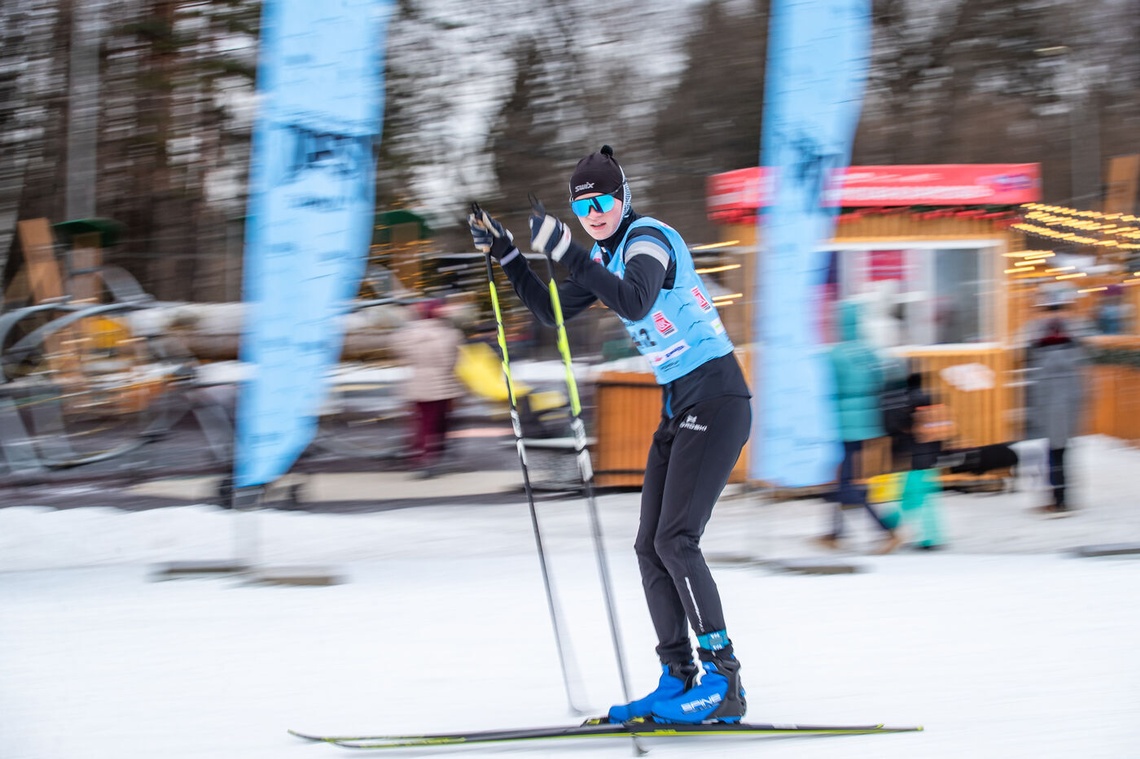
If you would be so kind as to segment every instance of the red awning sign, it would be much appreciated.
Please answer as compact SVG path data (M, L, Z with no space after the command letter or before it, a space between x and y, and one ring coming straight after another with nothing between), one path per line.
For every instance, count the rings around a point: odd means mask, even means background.
M837 200L836 205L844 207L1013 205L1039 201L1041 197L1040 164L970 164L871 166L854 166L844 169L840 189L831 191L829 200ZM707 182L708 212L711 219L725 221L738 221L754 216L759 208L767 206L773 190L771 170L763 167L754 167L712 175Z

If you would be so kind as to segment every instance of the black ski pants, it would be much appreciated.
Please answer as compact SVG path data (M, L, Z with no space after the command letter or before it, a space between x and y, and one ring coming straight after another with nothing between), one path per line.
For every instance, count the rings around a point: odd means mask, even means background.
M635 545L647 605L659 642L657 652L663 664L692 661L692 646L688 633L690 625L698 636L726 629L720 595L700 548L700 538L750 432L751 409L748 397L722 396L695 404L673 418L663 418L653 438L648 457L641 501L640 523Z

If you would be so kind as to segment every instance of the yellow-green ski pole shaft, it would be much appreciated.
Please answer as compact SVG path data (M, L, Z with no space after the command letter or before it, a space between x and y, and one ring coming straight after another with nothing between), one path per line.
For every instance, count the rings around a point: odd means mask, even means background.
M584 424L581 418L581 407L555 274L553 263L547 254L548 286L557 334L557 343L564 366L567 390L570 401L570 423L573 433L578 464L586 497L596 556L615 656L623 694L627 702L631 700L626 667L602 532L594 491L594 477ZM634 738L635 748L640 754L645 752Z
M501 367L507 389L510 417L528 505L556 647L568 702L572 711L584 715L587 711L575 703L568 667L568 657L562 633L561 617L552 587L529 475L525 445L513 382L511 375L505 330L497 292L491 254L486 250L486 269L490 298L497 328L497 337L501 358Z

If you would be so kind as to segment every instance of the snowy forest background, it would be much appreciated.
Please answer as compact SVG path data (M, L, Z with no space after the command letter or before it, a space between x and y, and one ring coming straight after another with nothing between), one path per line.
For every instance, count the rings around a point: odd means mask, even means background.
M633 183L637 208L663 216L694 244L715 239L703 205L707 175L758 164L769 4L766 0L493 0L477 5L439 0L397 0L387 38L387 99L377 178L377 211L407 209L430 219L438 250L468 250L471 244L460 218L474 198L524 232L528 190L557 203L575 160L605 143L613 144ZM123 240L107 252L107 261L127 268L156 298L174 300L234 300L240 297L232 266L242 250L260 3L255 0L6 0L0 6L0 256L7 257L7 279L16 263L15 219L65 220L69 72L86 63L98 70L95 214L124 224ZM1096 201L1103 163L1113 155L1140 152L1140 0L874 0L873 60L853 164L1041 162L1046 200L1080 205ZM92 41L89 57L73 56L72 48Z

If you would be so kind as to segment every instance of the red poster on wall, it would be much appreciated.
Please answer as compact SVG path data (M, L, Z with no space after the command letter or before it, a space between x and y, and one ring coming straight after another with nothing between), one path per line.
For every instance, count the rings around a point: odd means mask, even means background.
M869 270L868 275L869 281L875 282L891 280L906 281L906 271L905 250L873 250L869 252L867 265Z

